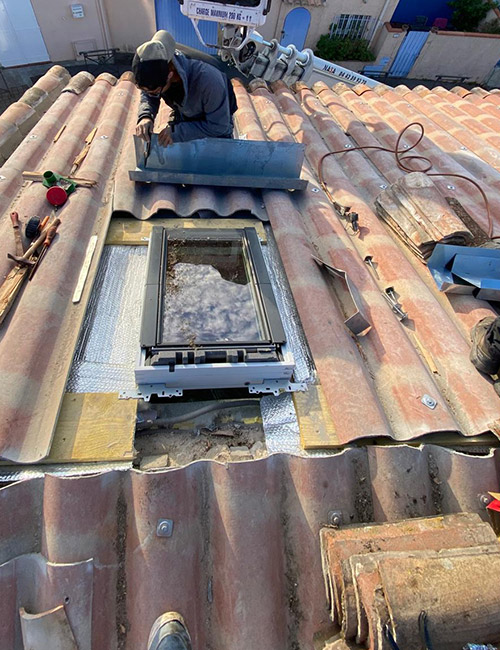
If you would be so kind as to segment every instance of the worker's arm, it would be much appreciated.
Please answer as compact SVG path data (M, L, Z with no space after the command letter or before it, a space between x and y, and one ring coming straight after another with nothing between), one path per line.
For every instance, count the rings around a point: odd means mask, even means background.
M183 142L202 138L226 136L230 134L231 128L231 116L226 77L219 74L205 75L203 87L201 88L203 107L205 115L205 119L194 121L176 123L171 133L173 142Z
M157 114L159 110L160 102L160 97L151 96L141 91L141 97L139 105L138 116L138 122L145 118L148 118L154 121Z

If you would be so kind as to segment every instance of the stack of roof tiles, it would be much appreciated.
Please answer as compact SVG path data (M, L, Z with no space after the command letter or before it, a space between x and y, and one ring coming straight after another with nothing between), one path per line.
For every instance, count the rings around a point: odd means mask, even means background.
M430 177L420 172L412 172L398 180L378 196L375 201L377 213L395 232L417 257L424 260L430 256L437 243L455 245L466 245L472 242L473 236L439 193Z
M452 650L471 642L486 643L500 641L500 617L497 612L500 595L500 545L491 526L472 513L442 517L408 520L381 525L321 530L323 564L332 617L341 626L343 636L374 649L391 650L393 639L401 649L417 647L423 624L421 614L426 617L426 632L434 647Z

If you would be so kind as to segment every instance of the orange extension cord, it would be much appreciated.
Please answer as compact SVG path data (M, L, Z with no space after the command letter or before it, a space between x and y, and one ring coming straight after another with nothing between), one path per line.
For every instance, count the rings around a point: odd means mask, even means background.
M419 155L404 155L418 146L422 140L425 132L423 124L419 122L414 122L407 125L398 135L394 149L375 145L360 146L328 152L321 157L318 166L318 175L321 186L327 194L333 203L333 199L326 185L323 174L323 164L325 159L329 156L369 149L387 152L395 155L397 165L403 171L407 173L416 172L421 172L431 176L451 177L461 179L469 182L475 186L482 196L487 212L488 226L488 230L487 234L489 239L500 239L500 235L493 236L493 222L488 199L483 189L476 181L469 177L459 174L429 173L433 166L431 161L426 157ZM400 144L406 132L414 126L420 128L420 134L415 143L405 149L400 149ZM423 163L423 168L418 169L411 166L408 161L418 161Z

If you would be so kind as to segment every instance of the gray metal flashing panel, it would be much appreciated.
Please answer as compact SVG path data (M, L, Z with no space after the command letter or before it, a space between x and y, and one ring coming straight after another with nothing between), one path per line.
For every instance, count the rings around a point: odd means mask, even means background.
M224 187L249 187L267 189L305 189L308 182L300 178L305 149L303 144L283 142L252 141L214 138L201 139L182 143L176 143L166 148L159 145L157 135L153 133L149 154L146 160L143 140L135 136L136 169L129 171L129 178L136 182L205 185Z

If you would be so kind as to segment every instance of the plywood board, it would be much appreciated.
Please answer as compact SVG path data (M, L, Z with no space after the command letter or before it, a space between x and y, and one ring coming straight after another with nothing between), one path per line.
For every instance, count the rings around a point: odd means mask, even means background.
M49 456L42 462L47 463L109 462L131 460L135 453L133 448L137 404L136 400L120 400L117 393L65 393Z
M307 392L298 392L293 394L294 401L299 423L300 436L302 449L317 449L339 447L340 443L335 428L334 424L330 415L322 389L320 385L309 385Z
M161 226L171 229L192 229L196 228L205 229L232 229L250 227L255 228L261 240L266 241L266 234L264 226L260 220L250 218L246 219L216 218L212 219L156 218L143 221L132 218L113 218L110 223L106 241L106 245L147 245L151 231L153 226Z

